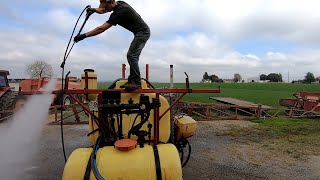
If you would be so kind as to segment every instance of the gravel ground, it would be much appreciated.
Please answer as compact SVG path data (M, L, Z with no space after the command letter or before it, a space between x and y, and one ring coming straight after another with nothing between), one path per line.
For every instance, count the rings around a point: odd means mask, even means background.
M257 179L319 179L320 171L320 157L311 157L309 161L303 162L288 160L286 156L275 155L267 152L261 152L263 148L259 147L253 147L243 141L239 142L234 138L215 135L220 131L226 130L230 124L238 126L250 126L251 122L237 121L216 121L212 122L198 122L198 131L196 135L189 140L192 146L192 154L189 162L183 170L183 176L185 180L230 179L246 179L244 180ZM30 164L23 179L47 180L50 179L61 179L64 165L64 161L61 143L60 126L50 125L46 125L43 130L40 142L39 151ZM75 125L71 126L64 126L66 155L69 156L72 151L80 147L87 147L91 145L87 137L86 139L87 129L87 125Z
M309 162L293 160L284 155L271 153L258 146L254 147L242 141L240 142L234 138L222 136L216 136L217 132L225 130L231 125L234 126L249 126L254 123L243 121L215 121L211 122L198 122L199 128L197 133L190 141L192 145L192 156L189 162L183 170L184 180L201 179L230 179L234 180L265 179L286 179L290 180L299 179L320 179L319 157L311 157Z

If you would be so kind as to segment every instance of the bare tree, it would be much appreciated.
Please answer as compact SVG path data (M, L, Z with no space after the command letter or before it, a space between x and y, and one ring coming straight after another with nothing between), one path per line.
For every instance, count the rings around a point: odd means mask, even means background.
M52 77L53 75L53 73L52 66L46 62L42 60L39 60L31 64L27 65L26 73L31 77L29 78L35 78Z

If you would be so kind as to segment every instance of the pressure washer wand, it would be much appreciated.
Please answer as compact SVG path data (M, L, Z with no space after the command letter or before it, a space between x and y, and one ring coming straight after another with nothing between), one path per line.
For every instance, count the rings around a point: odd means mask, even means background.
M79 34L80 34L86 23L89 18L93 13L90 13L87 11L86 17L84 22L81 27L78 33ZM91 7L89 4L89 9ZM88 9L88 8L87 7L87 9Z
M87 9L91 8L91 6L89 5L85 7L85 8L80 15L74 27L72 34L70 38L65 52L63 61L61 65L59 66L64 69L65 63L69 55L72 50L75 43L74 41L69 51L69 47L72 40L72 38L73 36L78 23L82 15ZM87 12L85 20L82 25L78 33L79 34L80 34L84 27L87 21L92 14Z
M78 36L80 34L87 21L92 14L92 13L87 14L89 13L87 13L85 20L80 29L78 33ZM68 53L64 59L63 63L61 64L61 68L63 68L65 64L65 62L74 46L75 42L74 41Z

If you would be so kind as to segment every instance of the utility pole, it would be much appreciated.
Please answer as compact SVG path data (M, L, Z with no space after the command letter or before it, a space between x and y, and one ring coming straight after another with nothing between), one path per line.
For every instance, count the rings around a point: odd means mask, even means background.
M290 75L288 70L288 83L290 83L289 81L289 77Z

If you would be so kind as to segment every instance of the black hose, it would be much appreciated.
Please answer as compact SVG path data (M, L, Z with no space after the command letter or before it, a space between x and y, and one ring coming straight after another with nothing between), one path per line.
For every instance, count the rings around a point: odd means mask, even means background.
M64 102L63 101L64 92L63 88L64 90L63 83L64 69L63 67L62 74L62 89L60 104L61 108L60 109L61 112L60 117L61 121L60 124L61 136L61 140L63 152L65 163L67 160L65 151L64 140L63 125L63 106Z
M150 114L151 113L147 113L147 114L146 118L142 119L140 123L130 129L128 133L128 137L130 140L131 134L135 133L135 132L140 130L144 124L148 121Z
M185 161L182 165L183 168L188 162L190 158L191 154L191 149L192 151L191 146L188 140L184 140L186 141L188 145L189 151L187 158Z
M97 164L96 159L97 153L99 149L100 143L104 134L101 134L98 138L94 146L93 145L93 149L90 157L90 161L92 169L94 175L97 180L105 180L100 173L97 167Z
M64 67L66 60L68 57L75 43L74 41L73 44L70 50L69 49L70 43L71 43L72 39L73 36L78 23L82 15L86 10L87 9L92 6L89 5L88 6L87 5L81 13L77 20L71 35L69 41L64 55L64 59L60 67L63 68L64 68ZM77 34L80 34L80 30L79 33ZM82 29L83 28L79 29L82 30ZM69 52L67 51L69 50ZM87 21L87 18L86 19Z
M70 38L65 52L63 61L60 67L62 68L62 72L61 81L62 81L61 86L62 87L61 90L62 90L60 99L61 105L61 112L60 116L61 120L60 126L61 134L61 140L63 152L65 162L67 161L64 142L63 124L63 108L64 86L64 79L65 63L75 43L74 41L73 44L70 50L69 49L70 43L71 43L72 39L73 36L78 23L82 15L90 6L89 5L84 8L84 9L81 13L75 25ZM87 20L88 17L86 17L86 20ZM86 21L83 23L85 24ZM69 52L67 51L69 50ZM79 32L80 34L80 31Z
M128 137L130 140L131 135L130 130L133 128L137 118L139 115L140 114L137 114L130 129L128 133Z
M184 167L188 162L191 156L191 150L192 152L191 146L188 140L186 139L183 139L179 140L176 144L176 148L177 146L178 151L181 155L180 159L181 161L182 167ZM188 155L185 161L184 160L184 149L187 144L188 146L188 151L189 149Z

